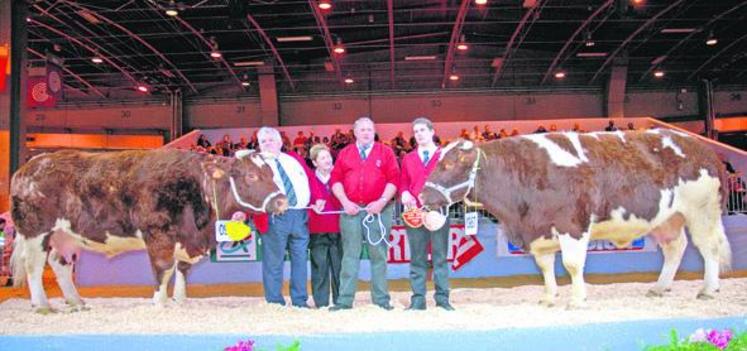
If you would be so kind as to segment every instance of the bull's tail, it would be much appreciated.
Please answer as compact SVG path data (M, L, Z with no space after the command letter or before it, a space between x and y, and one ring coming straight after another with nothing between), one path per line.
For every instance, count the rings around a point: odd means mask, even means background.
M27 242L26 237L17 232L14 239L12 255L10 259L10 267L13 279L13 285L16 287L20 287L24 285L26 281L26 277L27 273L26 269L27 251Z
M732 252L729 241L725 234L725 231L722 224L720 220L719 222L720 230L718 230L719 234L718 239L718 251L720 268L720 272L727 272L731 270L732 256Z

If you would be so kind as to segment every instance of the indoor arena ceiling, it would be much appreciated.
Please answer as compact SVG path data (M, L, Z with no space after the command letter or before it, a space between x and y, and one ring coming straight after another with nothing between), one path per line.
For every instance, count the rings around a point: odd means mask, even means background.
M603 87L614 65L627 65L627 86L671 86L696 84L702 78L713 78L720 84L744 84L747 80L747 0L488 0L482 5L479 0L339 0L167 1L47 0L30 2L28 24L28 54L31 65L42 65L48 52L64 59L65 82L74 97L109 98L130 94L138 84L145 84L153 95L179 88L189 97L241 92L257 95L259 73L274 73L280 96L361 91L422 91L465 89Z

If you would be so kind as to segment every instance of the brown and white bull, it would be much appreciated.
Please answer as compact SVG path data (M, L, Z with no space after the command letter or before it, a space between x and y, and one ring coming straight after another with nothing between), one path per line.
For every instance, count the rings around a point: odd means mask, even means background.
M29 285L32 305L40 312L51 311L42 283L43 266L48 261L67 302L74 310L84 305L73 283L71 265L79 248L100 252L111 256L127 251L145 249L149 255L156 282L153 302L162 306L167 300L167 284L175 269L176 277L173 297L178 303L186 298L186 274L190 267L217 245L213 227L219 216L226 220L237 210L280 213L287 208L287 200L276 187L271 169L258 153L242 152L238 158L226 158L171 149L98 153L64 151L41 155L32 159L14 174L11 185L11 214L18 233L11 261L16 283L22 283L25 275Z
M589 240L605 239L622 248L648 232L660 244L664 257L664 264L657 283L649 292L649 296L660 296L670 288L687 244L684 228L688 228L692 240L704 259L704 285L698 298L712 298L719 287L719 268L728 269L731 258L730 246L725 235L721 217L725 195L724 168L716 155L707 145L684 133L668 130L651 130L643 132L561 133L527 135L499 140L478 146L469 141L458 140L445 147L436 170L431 174L421 195L424 206L434 209L466 198L483 204L485 209L498 218L508 238L531 252L544 276L545 294L540 303L553 305L558 292L553 268L556 252L561 251L563 264L572 279L572 297L568 307L585 306L586 292L583 274Z

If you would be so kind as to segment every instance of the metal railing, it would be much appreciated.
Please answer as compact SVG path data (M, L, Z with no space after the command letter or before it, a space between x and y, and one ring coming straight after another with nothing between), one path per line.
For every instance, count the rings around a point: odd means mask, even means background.
M728 175L727 183L728 189L727 208L728 214L747 214L747 205L745 202L747 199L747 187L743 178L742 178L740 173L733 173Z

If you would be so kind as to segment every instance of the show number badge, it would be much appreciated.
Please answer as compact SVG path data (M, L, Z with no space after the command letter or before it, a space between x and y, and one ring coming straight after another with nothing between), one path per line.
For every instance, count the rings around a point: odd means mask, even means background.
M478 230L478 216L477 212L472 211L474 212L469 212L465 213L465 219L464 217L465 225L465 235L476 235Z
M223 242L240 241L245 239L251 236L251 227L240 221L217 220L215 224L216 242Z
M424 217L425 213L421 210L416 208L410 208L402 213L403 220L406 225L412 228L418 228L423 225Z

